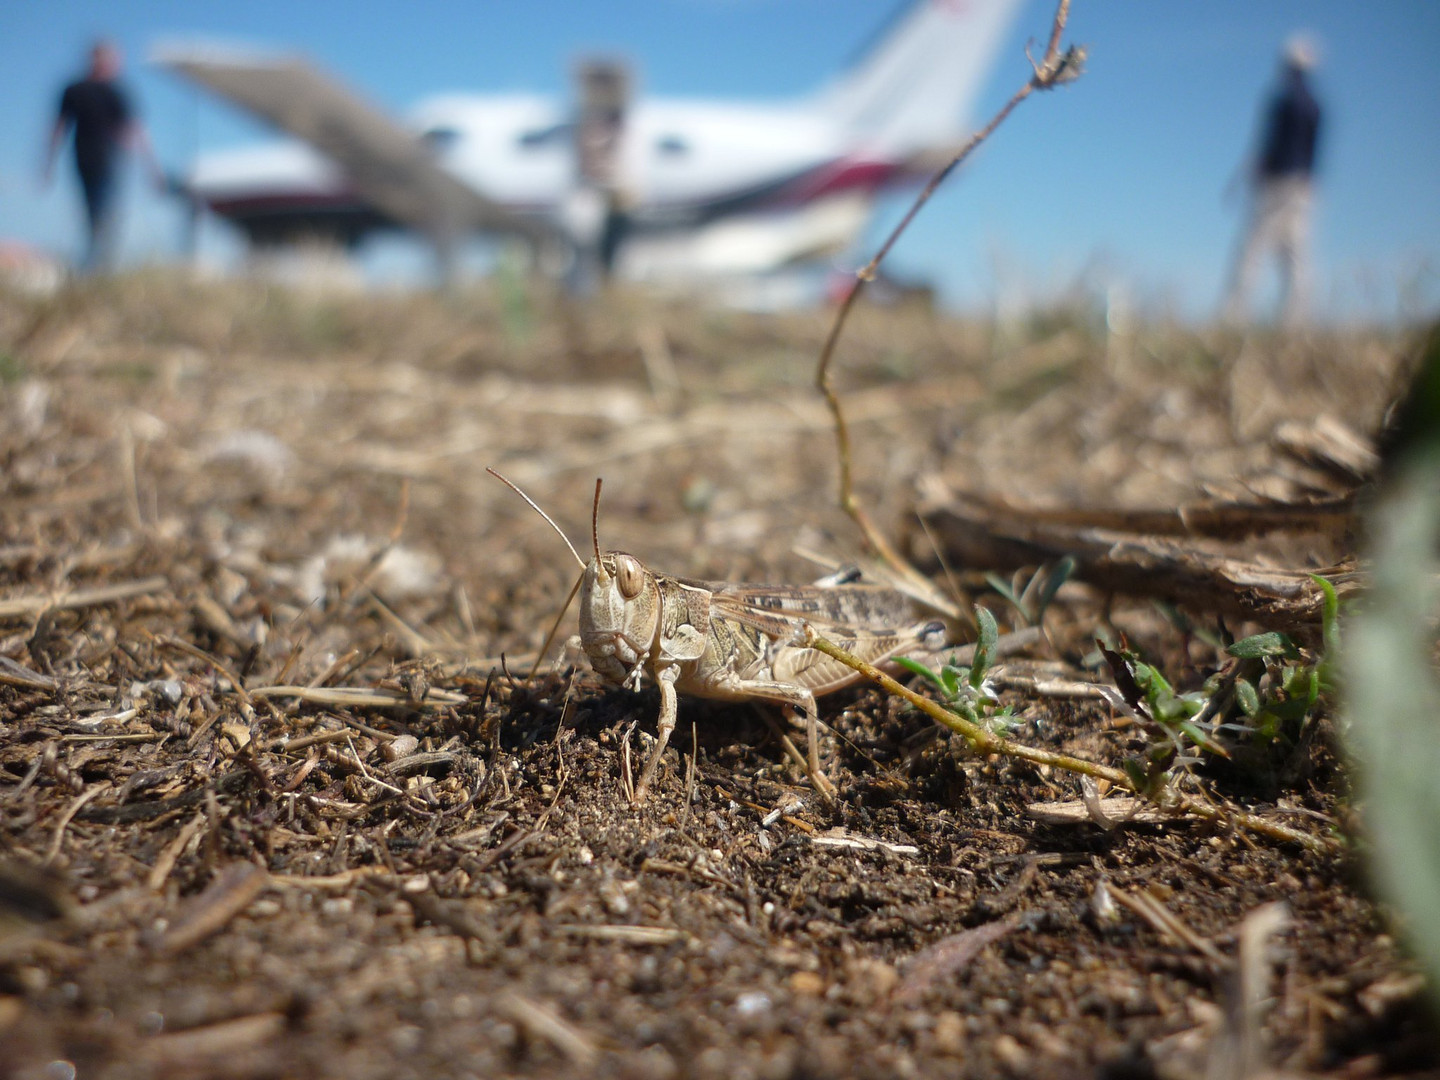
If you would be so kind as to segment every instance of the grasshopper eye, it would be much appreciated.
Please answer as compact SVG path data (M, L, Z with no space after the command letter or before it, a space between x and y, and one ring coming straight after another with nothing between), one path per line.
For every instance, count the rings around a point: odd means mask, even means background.
M643 588L645 572L641 564L632 557L625 555L616 555L616 575L622 596L626 599L632 599L639 595Z

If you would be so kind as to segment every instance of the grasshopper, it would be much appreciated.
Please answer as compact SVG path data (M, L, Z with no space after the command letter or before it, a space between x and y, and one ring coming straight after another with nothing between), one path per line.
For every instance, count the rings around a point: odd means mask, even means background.
M768 700L804 717L807 735L807 770L813 786L828 799L835 791L818 762L816 697L845 687L861 678L854 670L801 643L807 623L828 639L876 665L914 648L932 652L944 645L945 624L936 620L913 621L913 602L895 589L863 584L809 585L734 584L695 580L654 572L634 555L621 551L601 551L598 540L599 479L592 514L592 558L584 561L561 529L530 497L493 469L488 470L528 502L559 534L583 570L579 583L581 645L595 671L610 683L637 691L643 676L657 684L661 695L656 744L647 758L633 796L633 805L643 802L676 722L680 692L712 700Z

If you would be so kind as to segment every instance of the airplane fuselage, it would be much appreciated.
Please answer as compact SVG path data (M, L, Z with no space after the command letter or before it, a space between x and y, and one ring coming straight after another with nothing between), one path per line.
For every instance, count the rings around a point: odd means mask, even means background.
M918 160L932 160L959 142L965 117L1019 0L910 0L864 53L828 83L797 99L777 104L631 97L626 65L600 63L580 68L582 93L570 102L523 94L449 95L423 101L401 125L302 58L258 56L199 48L162 50L160 61L303 140L208 155L197 162L187 185L193 196L262 244L315 233L353 243L379 227L409 228L431 238L442 258L466 230L516 235L542 246L560 239L573 252L619 252L615 268L628 276L753 274L838 253L855 244L879 191L914 179Z
M809 211L816 228L794 230L795 259L842 248L849 242L878 190L910 178L904 162L874 151L815 108L647 98L629 113L619 155L618 188L637 238L703 227L730 218L731 232L747 218ZM432 149L439 165L514 213L550 218L560 215L575 186L574 128L565 107L539 95L454 95L431 98L414 108L407 123ZM343 172L305 143L287 140L256 147L208 155L198 161L189 186L205 204L261 241L288 238L309 231L351 240L389 223L351 188ZM777 253L771 250L743 262L772 261ZM631 261L647 262L643 249Z

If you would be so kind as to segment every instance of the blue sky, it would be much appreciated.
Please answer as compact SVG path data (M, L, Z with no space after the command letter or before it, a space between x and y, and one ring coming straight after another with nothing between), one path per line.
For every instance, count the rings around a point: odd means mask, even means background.
M1296 27L1312 29L1323 43L1324 62L1316 83L1327 113L1316 236L1317 302L1328 313L1383 318L1435 308L1440 290L1440 4L1433 0L1208 0L1204 3L1158 3L1153 0L1075 0L1069 38L1089 46L1091 70L1078 84L1028 102L924 213L893 256L895 271L935 281L950 302L975 309L996 299L1052 296L1084 274L1093 282L1125 281L1140 303L1201 316L1214 307L1239 225L1239 205L1221 200L1227 182L1246 152L1280 42ZM577 53L607 47L635 57L645 90L666 95L777 98L808 91L834 72L893 10L893 0L490 0L419 0L406 4L278 0L130 0L119 4L77 0L14 0L0 8L0 64L8 88L0 103L0 236L71 256L80 246L76 198L67 168L49 193L37 191L38 160L61 83L78 69L85 44L100 32L116 37L130 58L127 76L165 165L178 171L195 151L259 141L264 131L142 61L149 47L163 37L196 35L303 51L394 111L439 91L525 89L568 94L569 64ZM973 121L984 119L1024 79L1026 38L1043 38L1052 10L1050 0L1027 0ZM177 212L133 183L125 249L128 259L163 258L174 252L180 231ZM875 227L874 240L899 208L889 204Z

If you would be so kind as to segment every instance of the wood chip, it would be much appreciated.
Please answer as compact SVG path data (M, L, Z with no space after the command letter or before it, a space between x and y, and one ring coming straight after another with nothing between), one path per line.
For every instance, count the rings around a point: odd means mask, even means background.
M1174 822L1182 819L1164 812L1148 801L1128 796L1116 796L1101 800L1100 805L1109 819L1120 823L1133 822L1150 824ZM1095 824L1095 820L1084 799L1074 799L1027 804L1026 811L1030 817L1045 824L1060 825Z
M269 876L264 869L247 862L237 862L224 869L205 890L182 905L177 916L155 942L155 948L162 953L176 953L192 947L221 930L263 892L269 883Z

